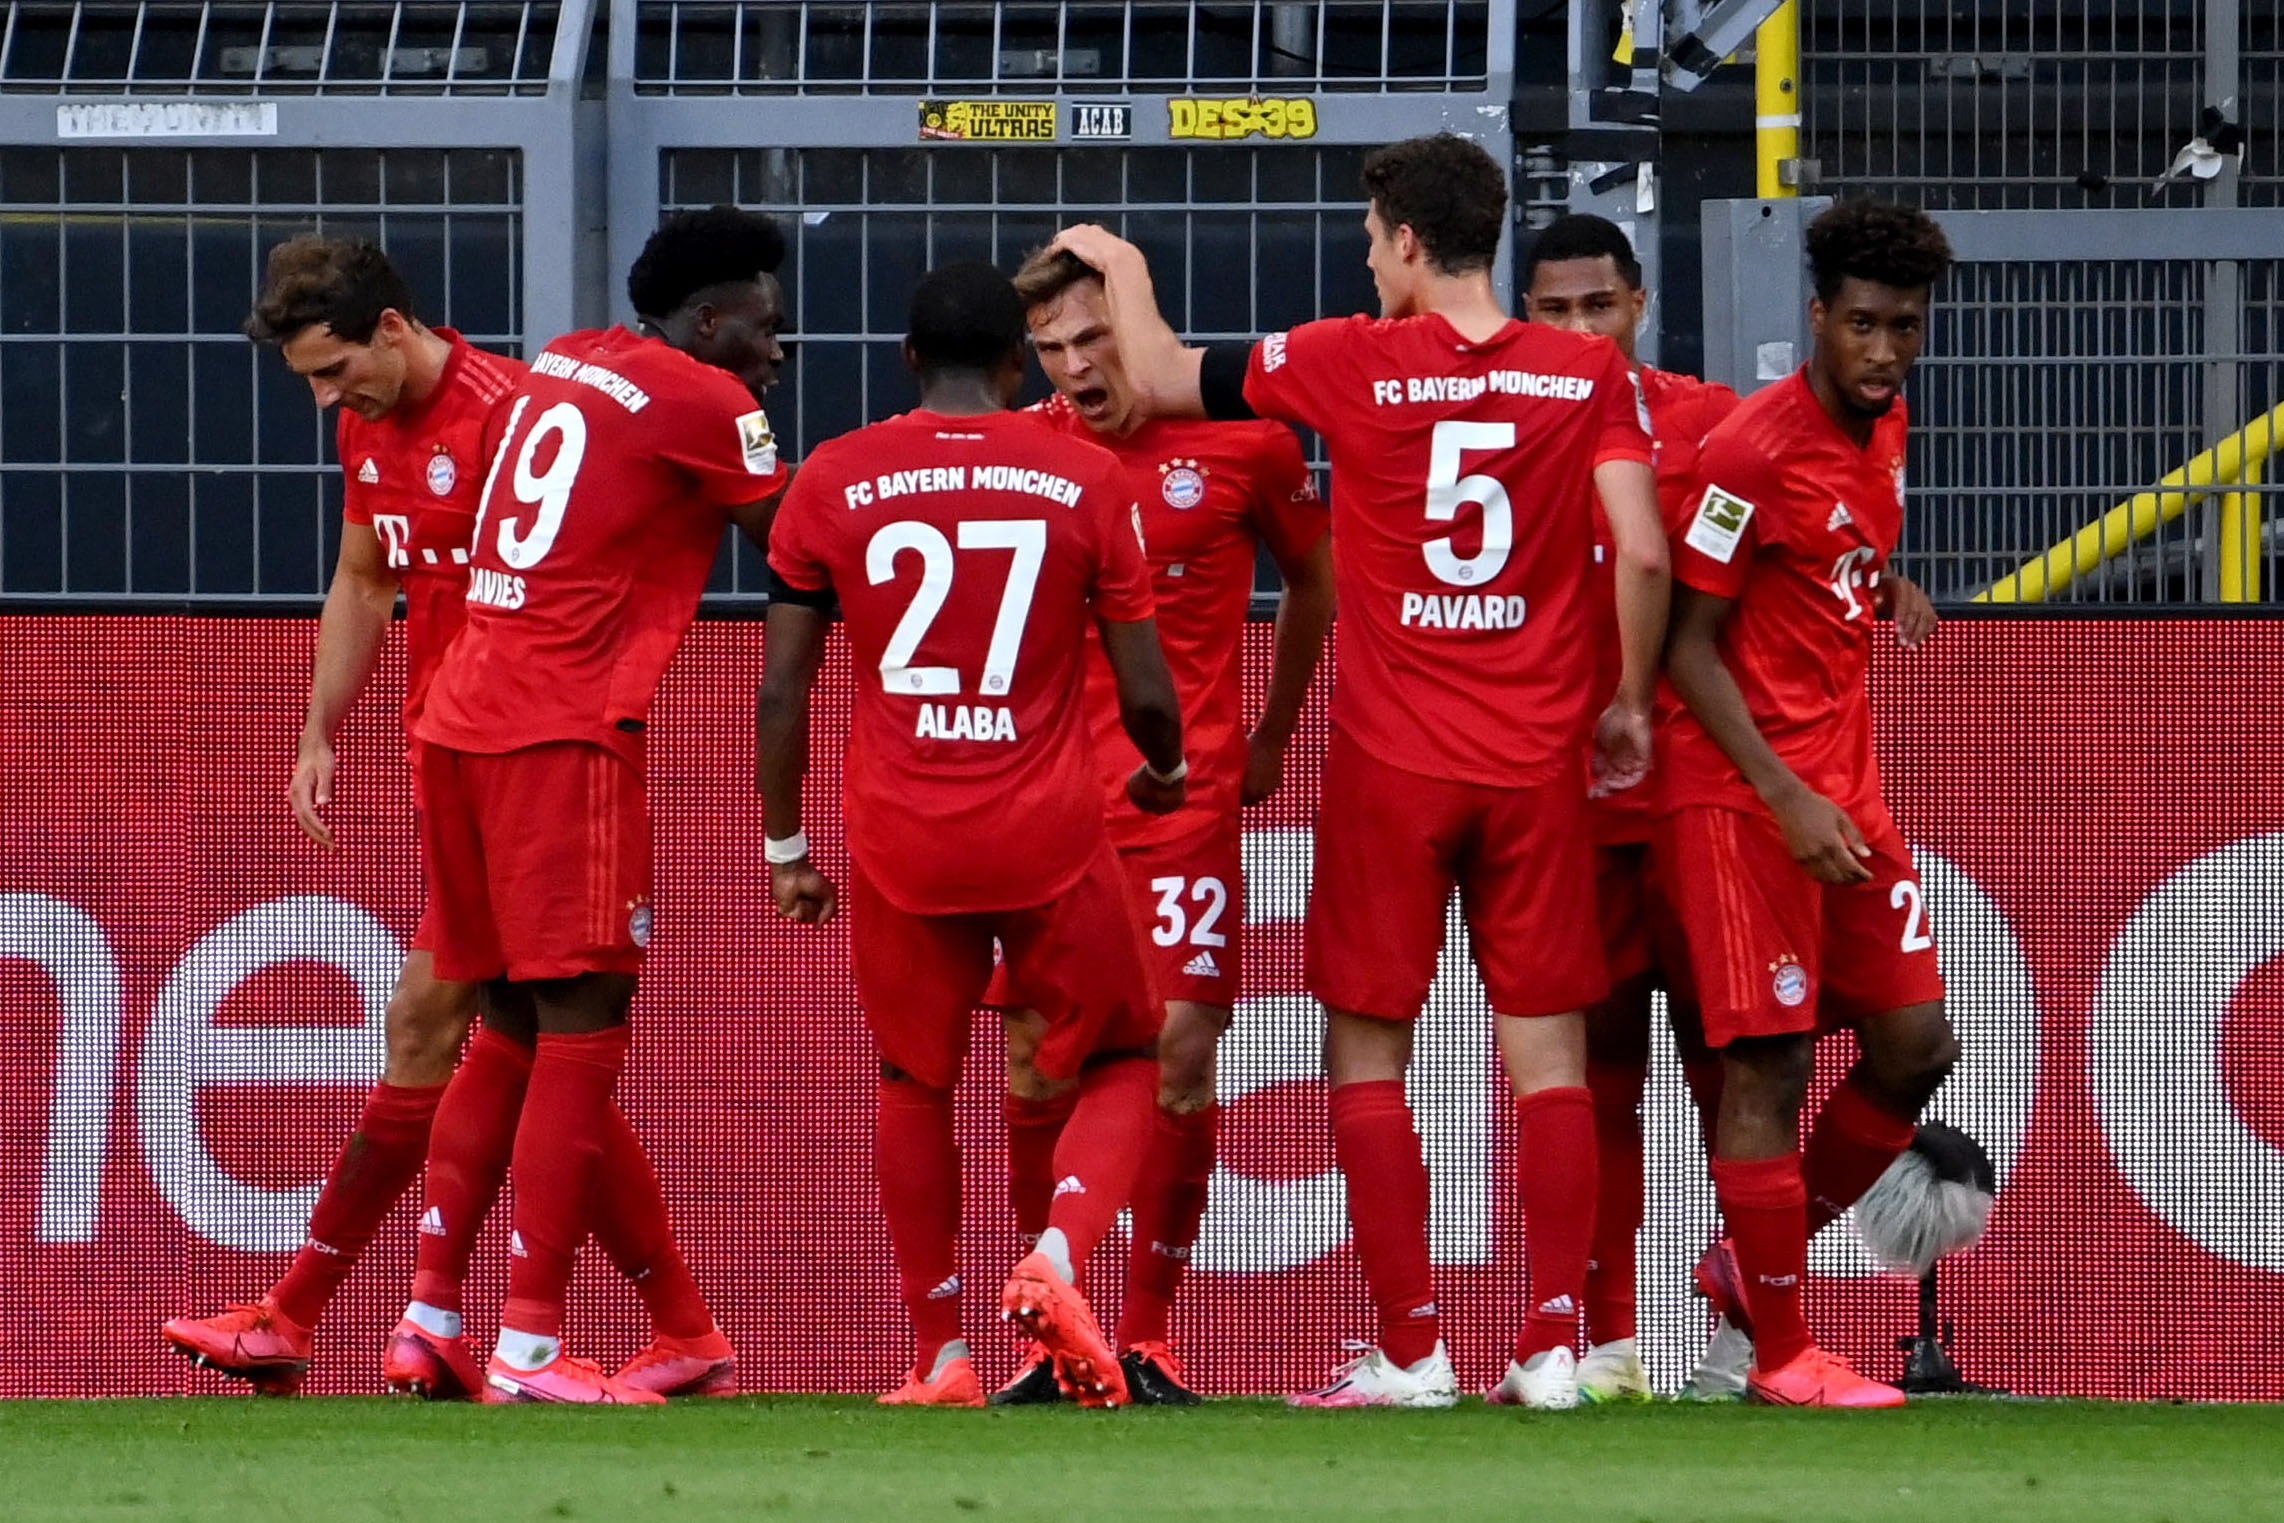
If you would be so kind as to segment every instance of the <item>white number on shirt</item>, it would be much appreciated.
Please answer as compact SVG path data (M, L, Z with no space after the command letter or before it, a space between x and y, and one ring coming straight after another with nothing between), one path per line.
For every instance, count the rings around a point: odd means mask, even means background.
M1933 938L1924 931L1924 907L1920 885L1910 880L1900 880L1891 888L1890 907L1905 910L1906 916L1899 949L1907 953L1927 950L1934 945Z
M1152 929L1152 940L1159 946L1177 946L1186 936L1190 944L1205 947L1226 947L1228 937L1217 929L1228 905L1228 889L1221 879L1207 876L1192 880L1171 876L1151 879L1150 889L1158 895L1156 911L1158 922ZM1191 903L1206 906L1192 926L1181 902L1185 886Z
M1426 517L1432 522L1455 522L1462 507L1471 504L1481 509L1482 547L1472 556L1457 555L1450 536L1434 540L1423 546L1429 572L1446 584L1478 587L1494 579L1505 566L1513 546L1513 517L1509 495L1501 482L1487 475L1461 475L1463 453L1513 450L1518 432L1514 424L1449 420L1435 423L1431 438L1431 460L1426 486Z
M587 427L583 414L571 402L559 402L542 412L515 457L509 481L516 503L538 509L527 531L520 532L521 515L500 519L495 547L504 564L515 570L527 570L546 557L555 543L586 448ZM530 399L518 396L489 475L473 541L481 546L485 519L489 516L495 491ZM561 438L553 460L543 473L532 469L542 446L551 437Z
M955 695L963 691L959 670L948 666L915 666L910 663L948 598L955 572L954 546L939 528L919 520L886 524L873 535L865 550L868 581L877 586L895 579L897 558L906 550L917 552L921 559L921 579L883 652L879 668L884 688L890 692L927 696ZM959 550L1010 550L1013 554L981 675L981 691L990 696L1004 696L1010 689L1046 548L1045 520L983 520L959 522L956 531Z

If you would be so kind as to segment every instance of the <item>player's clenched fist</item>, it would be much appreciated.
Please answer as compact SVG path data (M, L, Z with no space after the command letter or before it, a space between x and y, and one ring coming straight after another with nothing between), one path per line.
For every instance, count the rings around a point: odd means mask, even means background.
M781 914L797 923L821 925L831 921L837 910L837 893L832 881L805 858L794 863L771 865L770 872L772 895Z
M1129 799L1141 810L1152 815L1168 815L1183 806L1186 796L1186 773L1168 778L1155 774L1145 762L1129 776L1126 787Z
M1839 884L1868 881L1872 874L1863 862L1872 852L1858 828L1838 803L1803 787L1798 793L1771 804L1791 854L1817 881Z
M304 741L289 787L289 797L297 823L305 835L320 846L330 848L335 844L330 830L317 811L330 803L334 765L334 755L331 746L321 741Z
M1599 798L1637 786L1648 776L1652 761L1652 724L1649 712L1615 701L1601 715L1596 725L1591 794Z

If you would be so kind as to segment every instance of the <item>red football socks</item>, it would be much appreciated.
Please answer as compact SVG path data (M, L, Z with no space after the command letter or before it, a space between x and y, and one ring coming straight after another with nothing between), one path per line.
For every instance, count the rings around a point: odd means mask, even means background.
M1220 1108L1211 1104L1199 1113L1181 1114L1158 1110L1149 1152L1132 1194L1133 1228L1126 1293L1116 1334L1120 1348L1167 1340L1170 1307L1189 1261L1205 1211L1214 1167Z
M1126 1058L1087 1068L1077 1084L1078 1101L1055 1149L1048 1226L1063 1232L1076 1275L1083 1276L1088 1257L1129 1202L1149 1146L1155 1116L1159 1069L1154 1058Z
M303 1246L271 1293L276 1304L289 1320L312 1329L382 1221L420 1172L427 1153L432 1124L445 1091L445 1085L410 1088L382 1083L373 1086L356 1129L345 1145L312 1212Z
M533 1065L533 1051L487 1027L478 1029L435 1114L429 1149L424 1208L419 1227L412 1299L445 1311L461 1312L461 1290L476 1239L505 1178Z
M917 1370L930 1370L944 1344L961 1336L957 1236L961 1213L959 1156L954 1133L952 1093L902 1079L883 1079L879 1083L876 1129L876 1171L904 1301L914 1332Z
M649 1311L656 1332L680 1339L698 1340L714 1330L714 1318L679 1249L659 1180L638 1135L615 1104L608 1113L595 1197L594 1234L599 1245L634 1286Z
M1851 1207L1913 1141L1916 1129L1912 1119L1898 1118L1874 1102L1850 1078L1833 1091L1817 1118L1805 1147L1803 1170L1809 1197L1807 1232L1811 1238Z
M580 1249L590 1229L597 1170L609 1124L612 1094L628 1053L630 1030L623 1024L588 1033L540 1033L512 1156L516 1185L513 1217L515 1250L511 1257L507 1298L501 1314L501 1328L534 1337L560 1337L563 1298Z
M1429 1183L1422 1150L1401 1079L1343 1084L1331 1090L1330 1107L1337 1161L1346 1177L1348 1205L1356 1249L1379 1314L1381 1351L1389 1360L1408 1367L1431 1355L1440 1337L1427 1238Z
M1813 1344L1801 1304L1807 1254L1807 1195L1799 1153L1759 1160L1711 1159L1710 1166L1721 1211L1745 1282L1743 1288L1752 1321L1756 1368L1766 1371L1782 1368Z
M1517 1101L1519 1190L1525 1222L1530 1292L1522 1329L1514 1346L1517 1362L1525 1362L1545 1350L1576 1345L1598 1194L1594 1094L1583 1085L1538 1090Z
M1645 1216L1644 1135L1640 1111L1647 1075L1647 1062L1639 1066L1589 1063L1587 1078L1593 1100L1598 1185L1584 1300L1588 1337L1595 1344L1634 1338L1637 1334L1638 1235ZM1530 1168L1528 1152L1523 1155L1524 1168Z
M1009 1201L1021 1241L1028 1249L1046 1229L1055 1184L1054 1159L1056 1146L1079 1098L1075 1088L1046 1100L1029 1099L1010 1093L1005 1096L1003 1113L1007 1132Z

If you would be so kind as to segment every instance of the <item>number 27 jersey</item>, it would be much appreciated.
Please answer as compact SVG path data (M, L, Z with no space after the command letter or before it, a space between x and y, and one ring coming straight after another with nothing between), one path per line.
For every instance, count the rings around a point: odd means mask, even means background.
M1116 456L1096 445L1060 436L1020 413L954 417L920 410L845 435L816 450L797 475L771 528L770 566L793 588L838 593L858 677L845 774L847 840L858 867L891 903L911 914L959 914L1026 908L1054 901L1082 876L1106 834L1103 801L1083 698L1088 626L1097 618L1128 622L1151 618L1154 606L1134 505Z

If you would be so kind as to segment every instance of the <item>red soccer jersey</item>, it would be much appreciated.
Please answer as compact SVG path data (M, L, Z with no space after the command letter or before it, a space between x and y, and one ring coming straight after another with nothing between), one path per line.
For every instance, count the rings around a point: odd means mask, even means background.
M1833 799L1862 824L1883 811L1867 685L1877 588L1901 531L1907 418L1901 400L1877 422L1868 448L1858 448L1823 409L1802 371L1750 397L1708 437L1700 463L1700 498L1673 543L1676 580L1735 602L1719 634L1719 650L1764 738L1805 784ZM1694 716L1682 712L1667 728L1670 803L1762 809L1758 796Z
M657 340L615 328L571 333L546 346L513 397L502 440L490 466L468 583L466 627L447 653L430 692L420 738L466 751L493 754L560 739L603 744L639 760L642 728L659 679L694 614L732 509L776 489L780 470L767 418L738 380Z
M404 717L408 732L421 712L428 687L448 645L462 625L472 531L482 492L490 428L502 414L501 404L527 373L522 361L473 348L454 329L434 329L452 348L436 387L420 403L402 403L377 422L368 422L344 407L337 418L337 450L345 476L344 513L346 523L371 527L405 593L408 661Z
M1695 504L1698 462L1704 439L1742 401L1730 387L1680 373L1644 366L1636 371L1651 424L1659 506L1669 536L1679 534ZM1650 840L1665 792L1664 758L1659 755L1647 780L1635 787L1594 801L1592 813L1596 841L1605 845ZM1597 556L1614 617L1615 583L1614 551L1606 517L1596 498ZM1622 670L1622 650L1614 627L1602 645L1604 663L1596 686L1597 698L1614 693ZM1679 706L1678 699L1661 677L1653 716L1660 733Z
M1099 447L1058 436L1021 413L955 417L918 410L834 439L806 460L772 525L770 564L794 588L836 591L859 675L844 775L847 840L858 867L891 904L909 913L939 915L1031 908L1057 899L1082 877L1105 835L1098 771L1083 707L1086 633L1095 619L1145 620L1154 608L1133 505L1117 460Z
M1256 412L1309 425L1326 439L1332 465L1332 530L1339 611L1332 724L1384 763L1427 776L1498 786L1540 785L1575 767L1588 726L1601 623L1593 576L1592 469L1608 459L1652 459L1636 390L1621 352L1607 339L1513 321L1482 343L1467 342L1438 314L1400 320L1324 319L1263 340L1251 354L1245 396Z
M1190 773L1185 807L1165 817L1143 813L1125 795L1126 781L1141 760L1119 719L1115 682L1090 625L1086 694L1113 844L1125 849L1168 841L1195 830L1202 819L1239 810L1246 754L1240 655L1260 543L1281 559L1297 559L1311 552L1327 530L1325 511L1295 435L1280 423L1153 419L1123 438L1096 434L1058 394L1032 414L1063 434L1107 447L1124 469L1123 493L1139 506L1160 638L1180 702Z

